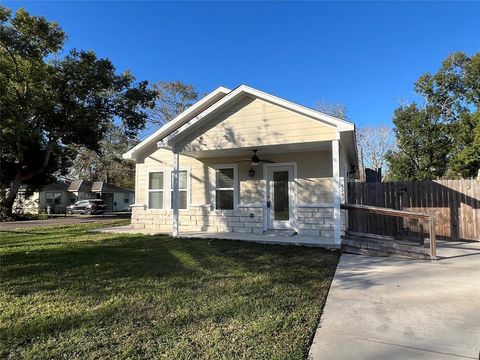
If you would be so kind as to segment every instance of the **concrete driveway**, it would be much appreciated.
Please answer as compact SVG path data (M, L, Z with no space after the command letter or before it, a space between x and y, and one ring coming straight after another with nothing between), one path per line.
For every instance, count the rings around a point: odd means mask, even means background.
M441 259L435 262L414 260L399 258L379 258L345 254L341 257L310 352L311 359L331 360L352 359L478 359L480 346L480 243L464 242L439 242L438 254Z
M24 228L40 226L59 225L66 225L82 223L86 223L106 221L124 219L129 219L132 215L129 213L107 213L100 215L78 215L56 216L52 218L43 220L32 220L20 221L4 222L0 222L0 231L12 230L19 228Z

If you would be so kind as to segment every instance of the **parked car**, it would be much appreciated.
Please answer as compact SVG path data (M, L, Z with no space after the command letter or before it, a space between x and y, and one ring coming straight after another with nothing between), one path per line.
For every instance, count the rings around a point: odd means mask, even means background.
M106 209L106 205L102 200L96 199L90 199L78 201L74 204L67 207L67 213L70 214L78 213L87 215L94 214L100 214L104 213Z

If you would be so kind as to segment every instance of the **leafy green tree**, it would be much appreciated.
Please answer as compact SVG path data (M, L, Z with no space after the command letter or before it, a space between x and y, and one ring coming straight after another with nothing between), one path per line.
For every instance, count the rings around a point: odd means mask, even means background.
M110 126L103 139L100 143L99 149L96 151L83 147L79 148L70 173L70 178L79 178L94 181L105 181L129 188L134 188L135 182L135 167L133 163L122 159L121 155L139 142L123 135L121 129L117 126ZM159 81L153 84L152 89L155 95L155 104L153 108L147 110L148 117L147 124L156 128L170 121L190 106L198 99L198 95L193 86L184 84L178 81L170 82Z
M394 120L399 148L398 152L389 153L389 162L393 177L399 180L410 179L431 179L441 177L457 177L472 178L480 175L480 114L479 110L480 98L480 52L471 57L461 52L456 52L446 58L439 69L435 74L427 73L421 76L415 84L415 91L425 99L425 106L422 110L415 103L410 107L401 107L395 111ZM420 146L418 151L413 151L412 146ZM426 167L425 160L433 161Z
M477 110L474 114L463 113L458 122L452 125L451 133L452 131L454 142L452 156L450 163L450 170L453 174L457 174L464 178L472 178L476 177L480 178L480 112Z
M388 152L386 158L390 166L389 171L390 171L389 178L394 181L397 180L409 180L434 179L444 174L447 169L447 162L448 156L451 146L450 140L445 129L445 125L438 121L436 116L430 106L422 109L415 104L407 106L402 106L395 111L393 121L395 125L394 131L396 138L396 142L397 150Z
M70 179L81 179L93 181L104 181L128 188L134 189L135 185L135 163L122 159L122 154L127 151L139 142L125 137L122 130L119 126L112 124L100 143L98 150L91 150L84 147L80 147L74 160L71 171L69 175Z
M10 11L0 5L0 200L0 218L12 216L12 206L21 186L30 191L40 188L58 175L66 174L75 155L74 146L82 146L96 151L106 131L115 119L121 122L125 136L132 137L145 126L146 114L142 109L153 105L153 92L149 90L147 82L134 83L134 78L130 73L116 74L114 66L108 59L98 59L94 52L72 50L63 58L58 57L67 36L58 25L41 17L32 16L20 8L13 17Z

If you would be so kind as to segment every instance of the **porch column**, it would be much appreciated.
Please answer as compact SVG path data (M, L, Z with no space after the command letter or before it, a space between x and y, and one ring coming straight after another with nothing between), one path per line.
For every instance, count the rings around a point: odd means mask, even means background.
M173 229L172 233L173 237L178 237L179 219L179 153L173 153L173 194L172 198L173 208Z
M339 151L339 140L332 140L332 167L333 171L332 175L333 185L333 208L334 230L334 243L339 246L341 246L340 223L340 174Z

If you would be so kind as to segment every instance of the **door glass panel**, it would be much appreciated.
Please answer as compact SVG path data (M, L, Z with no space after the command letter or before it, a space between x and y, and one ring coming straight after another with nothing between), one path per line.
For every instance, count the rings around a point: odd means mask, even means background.
M274 220L289 220L289 202L288 179L288 171L274 171L273 174L274 209Z

